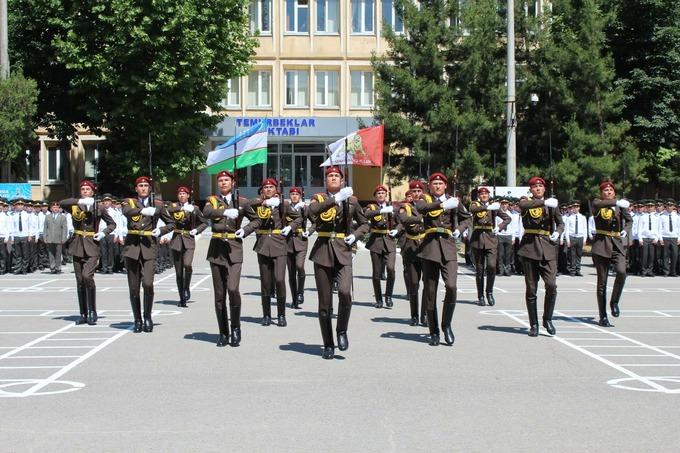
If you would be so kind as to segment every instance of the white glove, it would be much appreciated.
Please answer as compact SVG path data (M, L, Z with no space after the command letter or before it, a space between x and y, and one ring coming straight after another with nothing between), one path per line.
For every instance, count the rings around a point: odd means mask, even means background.
M141 210L141 214L145 216L154 216L156 211L157 210L153 207L146 207Z
M306 206L304 202L301 201L297 203L294 206L295 209L298 210L305 208Z
M226 209L223 214L226 217L230 219L236 219L238 216L239 211L235 208L229 208L231 209Z
M498 235L499 231L500 231L498 227L494 227L492 230L492 232L494 235Z
M458 230L454 230L451 234L451 235L454 239L458 239L460 236L460 232ZM464 236L467 236L465 233Z
M79 199L78 204L82 206L92 206L94 203L94 198L90 197L86 197L86 198Z
M551 242L555 242L555 244L558 240L560 235L558 232L552 232L554 233L550 234L549 239Z
M394 237L400 232L398 231L400 230L394 229L392 230L388 233L390 237Z
M500 208L500 204L497 202L496 202L489 204L486 209L488 210L486 211L494 211L499 209Z
M284 236L288 236L291 230L291 228L290 226L286 226L281 230L281 234Z
M101 232L97 232L93 237L93 240L98 242L104 238L105 237L105 233Z
M624 229L622 232L621 230L620 237L623 238L627 237L627 233Z
M158 237L161 235L161 231L160 228L155 228L152 232L152 236L157 238Z
M353 194L353 189L350 187L346 187L341 189L340 190L334 197L335 200L338 204L350 198Z
M192 213L194 210L194 206L190 204L185 204L182 209L186 212L188 213Z
M459 206L459 201L457 197L451 197L447 199L442 203L443 210L450 210L455 209Z
M350 234L344 238L344 242L349 245L352 245L356 240L356 238L354 234Z
M193 229L189 232L190 236L195 237L198 233L197 229Z
M616 205L621 208L625 209L629 208L630 204L629 200L621 199L616 201Z
M280 199L277 197L271 197L273 198L266 199L264 204L268 207L273 208L275 208L279 206L280 204Z
M304 231L303 230L302 235L304 238L308 238L309 237L309 233L308 231Z
M241 228L235 232L235 237L239 239L240 239L244 238L245 234L244 230Z
M381 214L392 214L393 212L393 206L386 206L388 207L381 208L380 211Z
M465 240L468 236L468 231L467 229L463 231L463 237ZM456 231L458 231L457 229Z
M549 198L544 201L544 205L549 208L557 208L558 204L558 200L555 198Z

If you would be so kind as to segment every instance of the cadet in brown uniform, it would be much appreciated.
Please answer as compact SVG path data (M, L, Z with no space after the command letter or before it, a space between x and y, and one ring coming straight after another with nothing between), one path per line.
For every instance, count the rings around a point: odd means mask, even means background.
M434 173L429 177L428 182L430 194L424 194L416 204L418 212L423 216L424 230L424 237L422 241L419 256L422 262L424 286L423 298L427 300L427 313L430 336L430 345L438 346L440 342L440 332L437 317L437 290L440 273L445 285L445 294L443 306L441 327L447 344L452 345L455 340L451 325L457 298L457 251L456 240L469 224L470 214L460 207L458 197L449 197L446 193L448 181L445 175L441 173Z
M207 259L210 263L214 294L214 302L219 331L218 347L223 347L230 343L229 328L229 317L231 317L231 346L238 347L241 341L241 325L240 320L241 306L240 281L243 259L243 243L242 239L245 235L245 231L239 227L247 200L240 197L236 200L236 195L232 192L234 177L230 171L222 171L217 174L219 194L208 197L203 212L204 217L212 221L212 235L207 254ZM229 297L229 313L227 310L226 303L227 293Z
M151 200L150 193L150 179L144 175L136 179L135 190L138 198L127 198L123 204L122 213L127 219L128 232L124 243L123 254L126 264L131 306L134 319L134 333L153 331L152 313L154 297L154 279L159 236L166 234L174 229L169 216L161 200ZM140 293L140 284L144 288L143 322L142 326L142 313ZM166 225L160 228L155 225L161 217Z
M476 271L476 280L478 303L481 307L485 305L484 290L484 274L486 270L486 299L491 307L495 305L495 300L493 293L498 256L498 240L496 235L500 230L504 230L511 220L509 215L499 209L501 205L497 202L489 203L489 189L482 187L478 189L478 201L473 201L470 205L470 212L473 224L470 239L471 255ZM496 226L496 215L503 221Z
M300 213L292 208L289 203L282 202L278 195L275 179L269 178L263 181L261 197L248 203L246 215L254 219L247 225L256 230L257 238L253 250L257 252L261 281L261 294L263 314L262 326L269 326L271 322L271 294L272 282L276 283L277 314L279 327L285 327L287 323L285 315L286 293L285 274L288 250L286 236L293 230L297 230L301 225ZM285 218L291 219L288 223Z
M372 267L372 278L375 301L375 308L382 308L383 304L381 285L381 275L383 264L386 263L387 277L384 302L389 309L394 305L392 299L395 277L396 244L394 239L401 229L401 225L394 225L393 207L387 201L387 188L381 185L375 188L374 193L377 201L368 205L364 211L365 215L369 222L370 232L366 247L370 252Z
M298 306L304 303L304 287L306 274L305 267L305 262L307 257L308 245L308 238L310 233L307 229L307 223L308 215L307 208L302 198L302 192L300 188L296 187L291 187L289 191L290 203L291 207L300 214L300 226L291 232L287 237L288 257L287 262L287 266L289 277L289 283L292 299L292 308L301 308ZM292 222L294 218L287 218L287 222Z
M596 290L599 313L599 325L603 327L611 327L607 315L606 305L607 301L606 292L609 267L613 265L616 274L610 304L612 316L618 317L620 313L619 302L626 279L626 254L622 238L629 236L632 225L632 219L628 211L629 203L626 199L615 200L615 189L612 183L607 181L600 185L600 197L593 200L592 205L596 232L593 237L592 246L592 253L597 275L597 283Z
M352 197L353 191L351 187L341 188L344 180L341 170L336 166L331 166L325 171L326 193L315 194L310 201L309 209L310 215L315 224L316 231L318 236L311 250L309 259L314 262L314 271L318 294L318 305L319 321L324 344L323 359L333 359L335 346L332 331L333 297L333 278L337 277L338 287L338 313L336 330L339 351L345 351L349 346L347 332L352 303L352 244L368 230L367 220L356 198ZM358 222L355 229L352 220Z
M97 323L96 300L96 286L94 278L94 273L98 264L100 249L99 241L116 229L116 223L102 206L95 206L93 198L95 187L91 181L81 181L80 186L80 198L71 198L63 200L59 203L64 212L71 214L74 230L74 234L69 243L69 250L73 257L74 270L77 283L77 292L80 312L80 316L76 323L93 325ZM105 222L106 227L102 232L98 232L100 221Z
M564 229L564 224L558 208L558 201L554 198L544 199L545 191L545 181L539 177L534 177L529 181L530 191L533 197L522 197L520 201L521 215L524 232L519 248L519 254L522 258L526 291L526 302L530 324L529 336L538 337L537 290L537 284L540 276L544 281L545 289L543 324L549 334L554 335L556 331L552 323L552 318L556 300L557 251L555 246Z
M176 280L179 294L179 299L178 307L187 307L186 303L191 297L190 289L193 270L192 265L196 241L196 236L201 234L207 227L207 223L202 213L197 206L189 201L190 190L183 186L178 189L178 202L170 204L167 209L173 221L174 227L173 236L170 243L176 276Z
M418 326L418 315L419 311L418 294L420 287L420 281L422 277L422 263L418 253L423 236L423 219L416 209L416 204L422 195L424 190L423 184L419 181L414 181L409 184L412 200L402 203L399 208L398 219L403 231L403 242L401 245L401 252L411 315L410 326ZM421 321L423 325L427 325L426 306L426 300L423 296L421 315L422 313Z

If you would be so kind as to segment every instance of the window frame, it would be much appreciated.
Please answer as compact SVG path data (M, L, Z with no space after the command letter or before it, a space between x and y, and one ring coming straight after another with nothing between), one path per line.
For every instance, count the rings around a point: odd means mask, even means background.
M249 6L250 22L250 32L254 35L272 36L272 17L271 13L272 9L272 0L252 0ZM263 29L262 25L267 25L268 29Z
M350 109L366 109L373 108L375 103L375 76L374 71L370 70L357 69L355 70L350 70ZM355 89L355 74L360 74L359 101L358 105L354 103ZM370 92L366 91L366 76L370 74L371 81ZM364 100L370 95L370 103L364 103Z
M340 28L340 7L339 0L316 0L316 10L315 33L321 35L338 35ZM335 30L328 30L327 24L330 23L329 12L334 9L335 11ZM319 28L320 18L327 29L322 30ZM329 5L329 1L334 3L334 8ZM319 5L323 2L324 6L322 9ZM320 17L323 13L324 17Z
M309 69L286 69L284 72L284 79L285 83L284 96L285 96L284 103L285 108L309 108L310 85ZM300 98L301 91L300 90L300 84L302 81L300 76L304 74L307 79L303 81L306 85L304 95L305 96L304 103L301 103ZM293 76L293 85L292 92L288 84L292 81L288 77ZM292 103L289 102L289 91L291 92L294 98Z
M340 105L340 71L332 69L317 69L315 72L314 82L315 82L314 102L315 108L332 109L337 109ZM335 104L329 104L328 99L330 99L333 95L329 88L330 83L329 74L335 74ZM319 80L319 75L324 75L323 91L323 95L326 100L324 103L320 103L318 98L320 85Z
M310 21L310 15L309 0L284 0L285 10L284 16L285 22L285 27L284 32L288 35L294 34L295 35L309 35ZM302 10L306 10L306 30L300 30L300 15ZM292 20L291 22L290 10L291 4L293 8ZM307 3L301 6L301 2L305 2Z
M248 108L272 109L272 94L273 76L271 67L266 69L253 69L248 77ZM257 95L257 101L255 104L251 103L251 93L253 74L256 74L257 88L256 97ZM262 90L263 75L268 75L268 86L266 92ZM268 98L268 103L262 103L263 94L266 94Z
M351 31L351 35L371 35L375 34L376 25L375 22L375 8L376 4L375 0L351 0L351 18L352 16ZM370 2L371 21L370 30L365 28L367 19L366 14ZM358 22L360 26L358 30L356 27L355 18L355 4L359 11L360 17Z

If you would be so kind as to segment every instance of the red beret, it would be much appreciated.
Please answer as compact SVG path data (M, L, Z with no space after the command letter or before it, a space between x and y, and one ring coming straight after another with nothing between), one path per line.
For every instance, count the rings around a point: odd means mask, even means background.
M330 172L331 173L334 172L339 174L341 178L344 177L342 172L339 167L335 166L331 166L326 170L325 175L328 176Z
M537 184L541 184L545 186L545 181L543 178L536 176L529 180L529 186L531 186Z
M276 187L277 185L277 183L275 179L271 178L266 178L262 183L261 187L263 187L267 185L272 185Z
M228 177L233 180L234 178L234 174L226 170L222 170L224 171L220 171L217 175L217 179L221 178L222 177Z
M408 189L405 193L406 198L407 197L411 195L411 191L409 190Z
M144 176L141 176L136 179L136 183L135 184L137 185L141 183L146 183L150 184L150 180L148 177Z
M487 193L488 195L489 191L488 188L484 187L479 187L477 191L478 194Z
M599 185L600 192L606 188L609 187L611 187L614 191L615 189L614 185L611 182L607 181L606 181Z
M296 193L301 194L301 189L297 187L292 187L289 189L289 193Z
M187 194L190 194L190 190L186 187L184 186L182 186L178 188L177 193L183 192Z
M374 190L374 196L378 191L382 191L387 192L387 188L384 186L382 185L378 185L380 186L376 186Z
M428 182L429 183L433 181L438 180L443 181L448 184L448 180L444 174L442 173L436 172L438 173L434 173L429 177Z
M418 188L424 191L425 189L424 184L419 181L415 180L417 181L413 181L409 184L409 188L412 189Z
M85 180L80 183L80 187L88 186L94 190L95 189L95 185L91 181Z

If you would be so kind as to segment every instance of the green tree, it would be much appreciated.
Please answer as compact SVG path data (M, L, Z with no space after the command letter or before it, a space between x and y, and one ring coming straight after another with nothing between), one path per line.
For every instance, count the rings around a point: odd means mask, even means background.
M27 168L24 151L27 143L35 136L33 118L37 109L38 88L35 81L24 77L21 71L16 71L8 79L0 80L0 159L4 162L11 162L14 173L20 177L24 176Z
M106 133L106 148L102 159L106 177L115 178L110 182L128 186L135 175L149 172L149 145L153 148L153 174L157 181L184 175L191 171L194 159L209 130L222 119L209 111L220 111L219 102L225 96L227 79L247 74L256 43L249 32L246 0L88 0L72 1L20 0L23 16L34 15L33 21L47 20L49 44L46 54L54 57L56 70L61 72L52 102L63 101L64 105L55 110L65 124L82 124L97 133ZM35 47L40 28L37 24L23 41ZM46 1L57 16L45 20L44 11L38 10ZM39 65L37 73L44 75L49 71Z

